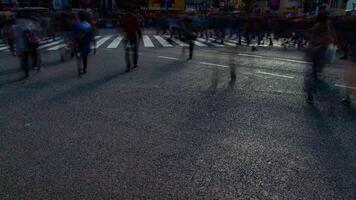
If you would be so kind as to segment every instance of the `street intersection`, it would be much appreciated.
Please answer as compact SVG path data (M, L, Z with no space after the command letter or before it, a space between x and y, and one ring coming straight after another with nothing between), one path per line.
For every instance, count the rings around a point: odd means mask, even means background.
M314 106L306 104L303 90L304 72L311 64L305 58L305 52L292 49L261 47L257 52L251 52L248 46L196 48L193 60L187 61L187 55L182 54L184 45L177 44L169 48L145 48L144 38L140 49L139 68L129 73L125 73L124 49L116 34L102 41L96 55L91 55L89 59L88 74L78 78L74 60L59 61L59 51L42 51L43 69L39 72L32 71L28 80L18 81L22 74L17 58L6 52L0 52L0 180L0 199L315 199L356 199L356 105L345 106L340 103L345 85L343 78L343 65L336 63L325 68ZM155 47L162 47L166 37L148 36ZM236 80L230 78L230 70L236 70Z

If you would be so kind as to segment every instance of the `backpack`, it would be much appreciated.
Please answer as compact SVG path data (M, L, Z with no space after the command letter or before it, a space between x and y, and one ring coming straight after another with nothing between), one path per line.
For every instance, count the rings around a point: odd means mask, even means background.
M30 31L26 31L28 32L25 32L25 36L28 43L31 47L33 47L38 46L41 40L36 34Z

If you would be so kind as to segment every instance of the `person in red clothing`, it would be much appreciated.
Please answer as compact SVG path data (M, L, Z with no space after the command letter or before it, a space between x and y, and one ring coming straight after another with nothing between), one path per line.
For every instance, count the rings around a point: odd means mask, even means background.
M126 63L127 67L126 72L129 72L131 69L130 54L133 54L133 67L136 68L138 67L138 49L139 41L142 37L141 29L140 29L138 20L136 16L132 13L128 12L123 19L122 23L122 27L125 35L125 41L124 45L125 49L125 55Z

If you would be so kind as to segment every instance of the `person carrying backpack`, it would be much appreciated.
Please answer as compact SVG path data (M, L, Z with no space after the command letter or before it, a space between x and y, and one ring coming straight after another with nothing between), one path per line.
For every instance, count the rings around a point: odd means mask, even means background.
M80 19L73 24L74 46L77 58L78 72L79 76L83 74L87 73L88 57L88 56L91 51L91 43L95 47L96 45L93 28L87 20L87 14L83 11L82 11L78 13L78 19ZM96 52L96 47L95 49L94 47L94 52Z

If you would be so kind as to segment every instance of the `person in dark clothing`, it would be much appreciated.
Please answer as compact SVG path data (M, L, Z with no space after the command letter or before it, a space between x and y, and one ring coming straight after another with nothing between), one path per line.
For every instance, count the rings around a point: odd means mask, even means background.
M95 44L94 31L93 29L89 22L86 21L87 17L86 18L87 14L84 12L80 12L79 11L78 16L79 21L78 21L73 24L74 35L75 49L78 60L77 59L78 68L78 72L79 76L83 74L87 73L88 56L91 51L91 44L92 42L95 48ZM81 63L82 65L84 67L81 67Z
M189 59L190 61L193 57L194 45L194 41L196 38L197 37L195 32L194 31L193 23L191 18L188 18L184 19L184 24L185 40L186 38L188 45L189 43Z
M125 46L124 44L125 52L126 65L127 67L126 72L130 72L131 68L130 54L133 54L133 67L136 68L138 67L138 49L139 41L142 37L141 29L140 29L137 17L133 14L131 13L127 13L124 18L122 22L122 26L125 36Z
M9 46L9 48L12 54L15 55L15 41L14 37L13 28L14 20L12 19L8 19L7 21L6 19L4 26L2 27L1 32L4 37L7 41Z
M313 93L315 93L318 79L318 73L322 72L323 69L326 64L326 51L329 44L336 42L336 38L333 32L333 28L330 22L326 13L322 11L317 17L317 22L312 29L311 35L309 39L310 44L310 48L309 52L311 59L313 63L312 68L307 68L304 80L305 87L305 91L307 95L307 102L311 104L313 103Z

